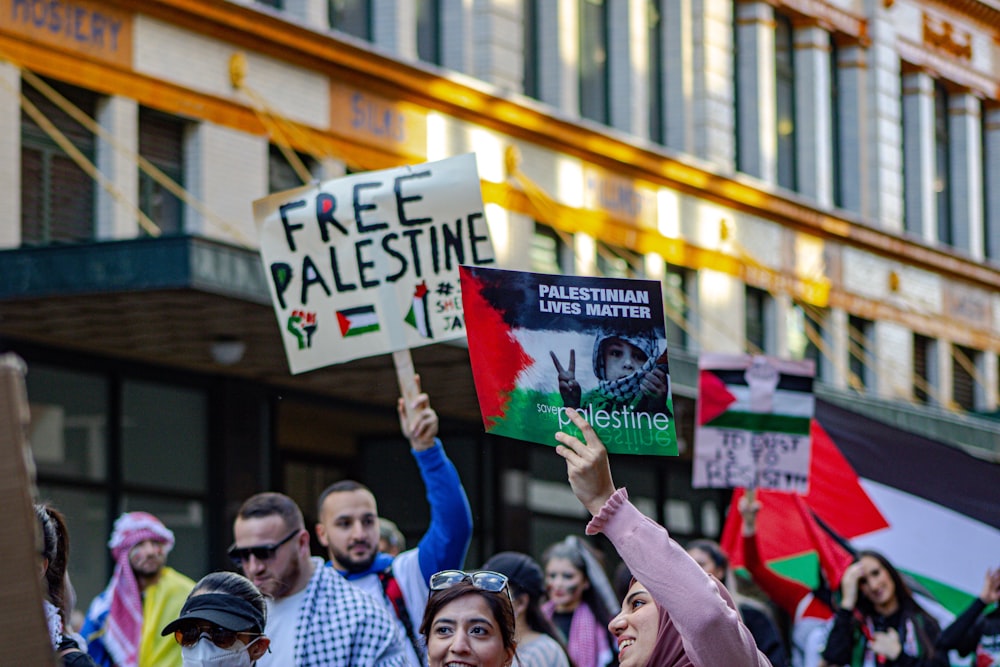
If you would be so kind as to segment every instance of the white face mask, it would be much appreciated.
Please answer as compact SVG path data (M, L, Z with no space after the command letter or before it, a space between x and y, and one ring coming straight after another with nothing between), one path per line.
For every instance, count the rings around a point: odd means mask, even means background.
M228 649L224 649L215 645L207 636L203 636L193 647L181 647L183 667L251 667L252 663L247 650L249 646L238 640ZM251 644L257 641L258 637Z

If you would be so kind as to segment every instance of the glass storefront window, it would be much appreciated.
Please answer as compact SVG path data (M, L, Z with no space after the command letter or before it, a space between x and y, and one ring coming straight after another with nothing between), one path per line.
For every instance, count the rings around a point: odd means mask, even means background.
M107 379L97 375L48 367L39 365L30 367L26 377L31 417L28 434L38 473L80 480L103 481L107 475L106 465L108 437L107 422L109 387Z
M202 492L206 489L207 449L207 412L206 397L202 391L148 382L125 381L122 392L122 470L124 482L146 486L166 488L176 491Z

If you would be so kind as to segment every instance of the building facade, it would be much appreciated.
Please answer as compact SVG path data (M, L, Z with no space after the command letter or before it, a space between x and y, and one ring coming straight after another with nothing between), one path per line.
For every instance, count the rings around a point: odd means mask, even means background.
M997 411L1000 394L1000 7L994 0L690 0L143 0L2 0L0 8L0 184L8 203L0 213L0 347L25 357L40 489L69 514L81 600L97 592L108 576L105 537L119 511L142 508L162 515L179 536L173 563L194 576L223 565L233 514L243 498L262 489L283 490L299 500L310 522L321 488L343 477L361 478L377 492L383 512L415 537L426 523L422 489L395 422L395 375L388 358L372 358L296 376L289 375L258 257L251 202L269 193L353 172L475 153L498 266L515 270L655 278L664 284L681 459L615 461L616 481L679 536L718 535L728 495L690 488L690 458L698 352L750 352L816 360L821 397L999 460L1000 428L983 416ZM566 486L564 465L551 449L484 436L465 348L437 344L414 352L415 365L442 418L445 444L468 487L477 520L470 565L501 548L534 552L583 525L583 513Z

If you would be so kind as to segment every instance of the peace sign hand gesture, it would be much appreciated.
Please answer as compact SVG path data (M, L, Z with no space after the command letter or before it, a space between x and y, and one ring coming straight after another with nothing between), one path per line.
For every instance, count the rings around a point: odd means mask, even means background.
M564 369L553 350L549 352L557 371L559 389L565 407L579 408L581 400L582 392L579 384L575 378L575 350L571 349L568 367Z

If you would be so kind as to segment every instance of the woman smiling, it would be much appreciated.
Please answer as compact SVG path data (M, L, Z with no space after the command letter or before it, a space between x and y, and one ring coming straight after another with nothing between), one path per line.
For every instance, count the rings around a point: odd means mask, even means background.
M506 576L496 572L484 571L469 573L457 570L447 570L434 574L430 579L430 594L420 629L426 641L428 666L461 665L467 667L510 667L515 654L515 617Z
M823 655L827 663L855 667L865 667L876 664L888 667L947 667L949 663L946 651L935 651L935 644L941 632L936 620L920 606L899 572L883 555L873 551L862 551L855 562L846 569L841 580L841 598Z
M644 516L630 503L625 489L616 490L612 478L606 449L592 428L575 410L567 409L566 413L583 434L585 440L560 432L555 437L560 444L555 451L566 460L569 480L574 493L593 517L587 528L587 534L603 533L611 541L629 569L635 576L623 601L621 611L607 626L618 642L620 667L717 667L721 665L747 667L768 667L769 663L756 647L750 632L741 621L731 597L722 584L710 577L662 527Z

